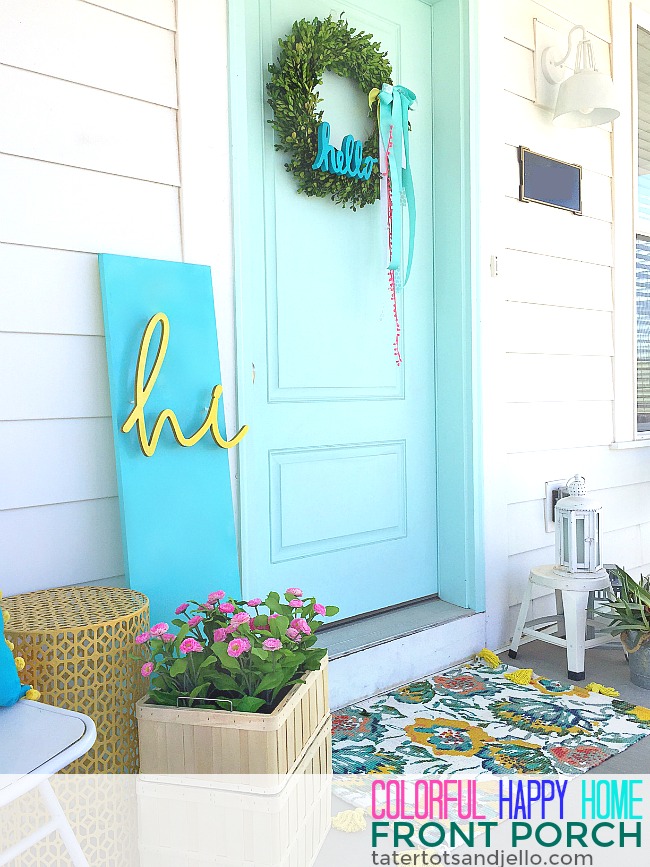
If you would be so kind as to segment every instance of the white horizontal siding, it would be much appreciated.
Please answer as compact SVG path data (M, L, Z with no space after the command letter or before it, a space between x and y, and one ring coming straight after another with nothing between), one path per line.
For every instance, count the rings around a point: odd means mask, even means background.
M603 507L602 520L602 529L605 535L632 527L636 524L650 526L650 482L601 490L592 490L593 496L600 501ZM546 548L553 543L554 537L553 533L546 533L544 526L544 502L541 498L530 502L513 504L508 507L508 522L509 554L513 555ZM604 546L603 551L606 561L610 562L610 555Z
M650 562L650 522L645 522L640 525L641 549L641 562L644 568L643 570L643 574L650 574L650 570L649 566Z
M606 42L610 41L609 5L607 0L559 0L553 2L526 0L503 0L504 36L529 48L534 49L534 19L539 18L544 24L561 32L567 32L577 21L585 23L588 33Z
M617 562L635 574L650 567L650 455L648 449L612 450L613 370L613 311L612 190L615 182L629 188L633 178L613 179L611 126L576 131L554 127L549 110L536 105L534 79L535 19L558 32L558 45L565 49L567 33L574 24L583 24L590 35L600 70L610 72L610 3L606 0L503 0L503 155L501 163L505 201L499 275L503 304L503 349L504 437L508 538L507 592L510 630L531 568L554 560L554 535L544 532L544 482L581 473L603 504L603 551L606 562ZM521 145L551 157L583 166L583 218L539 205L526 210L519 201L519 171L516 148ZM552 604L541 588L535 593L534 616L538 616Z
M509 402L530 402L541 403L553 401L606 401L613 399L612 368L611 358L598 356L584 356L537 354L518 354L510 353L506 356L505 371L505 385ZM544 412L544 407L540 405L540 412Z
M104 90L175 108L176 104L176 89L173 32L80 0L4 0L0 6L0 63L95 87Z
M4 205L0 211L0 239L7 242L88 252L110 252L154 258L179 259L181 254L178 189L174 187L12 156L0 155L0 199Z
M506 198L503 208L504 224L504 235L507 240L506 246L511 249L544 254L577 261L582 261L609 266L613 264L612 251L612 234L611 225L603 221L575 215L569 212L533 203L524 203Z
M0 511L0 561L2 565L3 592L10 594L57 586L107 580L124 574L118 504L117 498L67 503L56 505Z
M180 219L175 40L175 2L166 0L5 0L0 6L0 200L0 368L7 374L0 379L0 553L4 592L18 592L74 583L124 585L124 575L97 252L182 260Z
M97 257L95 254L0 243L0 329L10 332L48 333L78 335L103 335L104 331Z
M21 508L84 500L100 499L117 496L116 472L113 456L113 440L111 420L107 418L81 418L4 422L0 422L0 454L11 458L3 462L3 474L0 489L0 510Z
M609 311L591 310L576 310L571 308L546 305L541 298L539 304L507 302L505 306L506 342L505 348L507 352L527 353L589 355L609 356L613 355L612 330L612 315Z
M105 343L102 337L90 337L15 333L2 335L0 342L0 369L11 374L0 377L0 421L11 420L100 417L110 416L110 406Z
M0 116L13 119L11 123L0 124L0 152L70 166L95 170L123 176L174 185L179 184L176 114L175 110L28 71L0 65Z
M506 459L506 486L507 502L511 504L533 500L544 496L544 482L556 479L568 479L577 472L581 472L586 478L590 489L599 490L620 486L624 489L631 485L650 482L650 452L646 448L614 451L609 448L581 446L574 449L559 450L542 450L535 452L509 454Z
M576 135L576 130L556 127L552 122L550 112L521 97L505 92L503 96L503 113L499 120L500 127L503 131L504 143L513 146L523 145L534 151L574 164L582 165L583 169L612 176L611 135L607 128L596 127L580 129L580 136Z
M175 30L175 5L174 0L83 0L91 5L101 7L171 30Z
M508 249L499 259L499 277L506 300L535 303L542 303L558 307L611 311L613 307L612 300L612 271L610 267L568 260L546 255Z
M534 103L535 95L534 55L531 50L507 39L503 39L502 60L504 71L504 87L506 91Z
M508 452L536 452L549 449L559 449L576 448L583 446L609 444L612 440L612 412L611 401L586 401L582 402L546 403L542 404L528 403L517 403L507 404L504 411L504 436Z

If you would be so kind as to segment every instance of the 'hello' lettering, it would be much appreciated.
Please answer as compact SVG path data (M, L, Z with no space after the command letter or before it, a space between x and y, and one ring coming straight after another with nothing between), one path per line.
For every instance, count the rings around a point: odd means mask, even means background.
M318 150L316 158L312 166L312 170L320 170L337 175L344 175L362 180L366 180L370 178L373 166L379 160L369 156L363 157L363 144L351 135L347 135L343 138L340 151L330 143L330 124L326 122L321 122L318 128Z

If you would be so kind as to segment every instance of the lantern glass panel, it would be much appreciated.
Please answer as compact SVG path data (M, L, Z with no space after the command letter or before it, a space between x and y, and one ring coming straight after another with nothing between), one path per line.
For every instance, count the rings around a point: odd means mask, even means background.
M596 512L595 517L595 541L596 539L595 554L596 560L595 565L600 567L601 563L600 542L599 512Z
M569 522L567 516L563 516L562 520L563 528L563 544L561 554L561 560L563 564L568 564L569 538Z
M577 565L585 565L585 518L576 518L576 547Z

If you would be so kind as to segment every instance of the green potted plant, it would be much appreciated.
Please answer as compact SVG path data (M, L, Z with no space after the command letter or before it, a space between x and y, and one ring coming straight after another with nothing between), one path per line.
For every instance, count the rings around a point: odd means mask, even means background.
M227 598L221 589L210 594L205 602L190 601L179 604L171 623L157 623L135 640L148 657L142 666L142 675L150 680L149 694L137 703L141 772L146 773L288 773L295 769L313 740L325 730L328 717L326 650L315 646L322 618L338 614L337 606L323 606L313 597L305 597L301 588L291 587L281 596L276 592L246 601Z
M637 581L619 567L613 573L621 582L620 596L606 603L610 610L610 624L608 628L613 634L619 636L628 656L630 668L630 678L632 683L650 690L650 576L643 576Z

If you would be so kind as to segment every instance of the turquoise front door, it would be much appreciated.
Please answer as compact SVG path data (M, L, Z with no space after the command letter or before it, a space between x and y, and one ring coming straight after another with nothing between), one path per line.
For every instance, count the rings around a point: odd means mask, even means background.
M239 418L251 427L239 450L242 575L244 597L263 596L267 590L298 586L325 602L339 605L344 618L437 593L434 360L432 61L432 8L420 0L362 0L340 8L319 0L252 0L231 6L231 119L233 150ZM290 32L294 20L342 14L352 27L371 33L388 53L395 80L417 94L417 111L412 113L411 153L418 213L415 255L410 281L398 298L403 364L397 367L392 346L396 331L386 270L386 231L379 203L354 212L329 201L297 194L295 179L283 169L284 155L276 152L265 91L268 64L275 60L278 40ZM362 140L367 133L367 98L354 83L328 74L321 94L335 147L347 132Z

